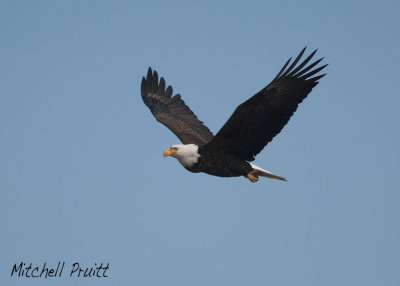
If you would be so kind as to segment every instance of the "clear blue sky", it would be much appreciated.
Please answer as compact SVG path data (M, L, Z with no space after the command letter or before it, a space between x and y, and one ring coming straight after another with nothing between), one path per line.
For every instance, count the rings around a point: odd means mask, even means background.
M0 285L97 285L184 286L191 285L332 285L400 285L400 157L398 68L400 63L399 1L198 1L0 1ZM162 158L163 149L180 141L167 129L156 121L140 99L140 80L150 66L157 70L214 133L219 129L238 105L269 83L290 56L295 56L307 44L309 52L318 47L318 56L324 56L328 74L301 105L289 124L255 160L257 165L288 178L288 183L264 179L253 185L245 178L221 178L186 172L174 158ZM10 278L12 265L20 261L37 264L66 261L68 268L76 261L87 267L100 262L110 262L109 279L52 278L42 279Z

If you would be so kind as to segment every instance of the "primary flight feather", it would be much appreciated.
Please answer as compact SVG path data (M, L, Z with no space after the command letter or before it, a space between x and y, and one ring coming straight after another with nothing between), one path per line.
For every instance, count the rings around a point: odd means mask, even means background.
M204 172L211 175L226 177L244 176L254 183L260 176L283 180L287 179L269 172L249 162L253 161L255 157L282 129L287 123L299 105L307 96L325 74L316 75L328 65L325 65L315 68L320 62L322 58L308 65L317 51L312 52L306 59L299 63L305 51L305 47L291 64L289 59L271 83L246 101L239 105L228 120L215 136L197 117L184 102L179 94L173 96L173 90L171 86L166 87L165 81L162 76L159 81L157 72L149 68L146 78L143 77L141 87L141 95L144 102L158 121L168 127L183 143L171 146L164 151L164 156L174 156L188 170L192 172Z

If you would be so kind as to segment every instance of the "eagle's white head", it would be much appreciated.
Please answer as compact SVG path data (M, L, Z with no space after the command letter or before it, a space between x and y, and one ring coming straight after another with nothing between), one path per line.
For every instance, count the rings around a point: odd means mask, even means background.
M163 153L164 157L169 156L171 156L175 158L185 167L190 167L194 164L198 162L198 157L199 159L200 155L198 151L199 146L195 144L176 144L166 149Z

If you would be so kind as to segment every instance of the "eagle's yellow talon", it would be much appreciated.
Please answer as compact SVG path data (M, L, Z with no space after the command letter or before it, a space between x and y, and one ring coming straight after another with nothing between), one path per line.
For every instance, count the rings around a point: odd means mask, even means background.
M248 173L246 177L252 182L254 183L258 181L259 180L258 176L254 175L250 173Z

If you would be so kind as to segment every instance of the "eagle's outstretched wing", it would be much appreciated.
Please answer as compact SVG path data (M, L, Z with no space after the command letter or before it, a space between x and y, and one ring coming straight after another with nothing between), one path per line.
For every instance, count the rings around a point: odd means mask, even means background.
M322 58L307 66L307 64L315 54L316 50L301 63L296 67L305 50L305 47L291 65L287 68L291 59L288 60L273 81L267 86L255 95L237 107L229 119L216 135L210 143L206 145L206 148L238 156L244 160L251 161L282 129L296 110L298 106L318 83L318 80L322 78L325 74L312 77L322 70L326 65L313 69L323 58Z
M192 144L203 145L209 142L213 137L212 133L196 116L184 102L179 94L177 94L172 97L173 91L172 87L168 86L165 90L165 81L163 77L158 82L158 75L156 71L152 72L152 68L149 68L146 79L143 77L141 85L141 95L144 102L149 108L154 116L158 121L166 126L185 144Z

